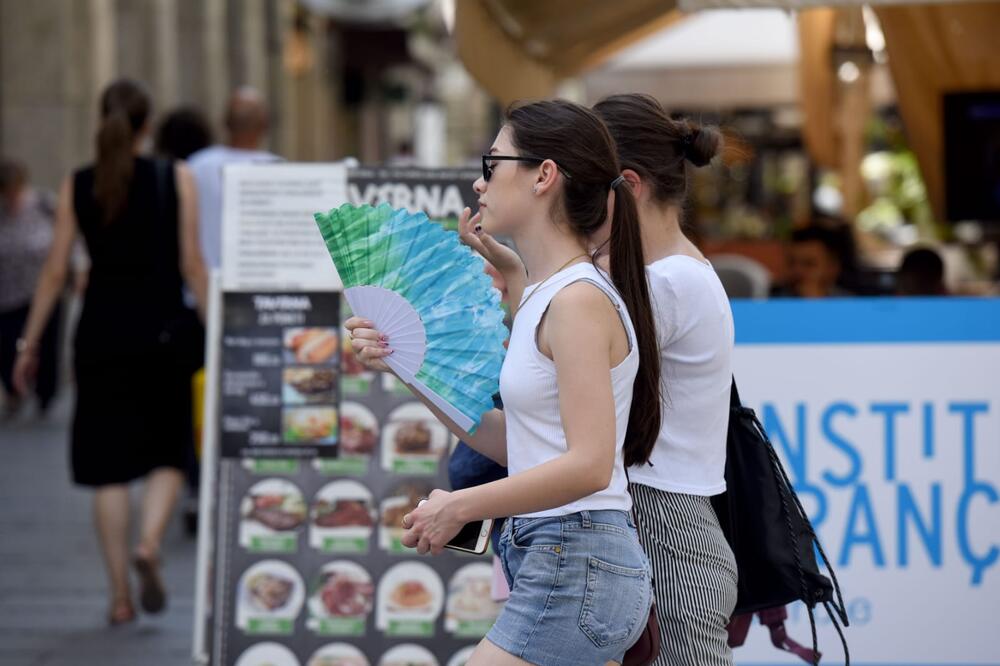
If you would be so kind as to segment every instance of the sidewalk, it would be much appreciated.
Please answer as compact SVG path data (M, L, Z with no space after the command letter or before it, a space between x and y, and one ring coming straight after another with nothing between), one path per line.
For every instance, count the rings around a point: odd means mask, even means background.
M4 509L0 517L0 666L186 666L190 664L195 558L195 542L184 536L178 520L171 526L164 544L165 576L170 596L166 612L156 617L141 617L136 623L112 629L106 625L107 601L106 580L91 519L91 493L73 486L69 482L67 433L70 410L69 388L42 423L23 418L10 423L0 423L0 504ZM134 507L137 511L139 485L134 490Z

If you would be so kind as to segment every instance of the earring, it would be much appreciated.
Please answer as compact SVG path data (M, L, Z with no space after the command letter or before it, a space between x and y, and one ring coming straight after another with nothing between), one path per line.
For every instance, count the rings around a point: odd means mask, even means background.
M533 194L537 195L538 193L538 186L536 185L534 185L532 189Z

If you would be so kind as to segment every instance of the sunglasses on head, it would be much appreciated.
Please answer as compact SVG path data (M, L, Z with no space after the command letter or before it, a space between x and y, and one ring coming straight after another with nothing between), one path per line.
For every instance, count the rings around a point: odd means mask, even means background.
M534 156L516 156L489 154L481 155L482 159L482 173L484 181L489 182L497 165L489 163L496 161L517 161L542 164L547 158L543 158ZM556 165L560 172L568 179L570 178L569 174Z

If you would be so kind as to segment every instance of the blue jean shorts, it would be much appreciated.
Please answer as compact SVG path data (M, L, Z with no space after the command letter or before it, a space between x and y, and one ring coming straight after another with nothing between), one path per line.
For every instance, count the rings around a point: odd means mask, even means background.
M498 555L511 590L510 597L486 639L509 653L538 666L602 666L609 661L621 662L626 650L636 642L646 624L651 603L651 567L639 543L631 515L620 511L603 510L580 512L559 517L515 518L505 520L499 541Z

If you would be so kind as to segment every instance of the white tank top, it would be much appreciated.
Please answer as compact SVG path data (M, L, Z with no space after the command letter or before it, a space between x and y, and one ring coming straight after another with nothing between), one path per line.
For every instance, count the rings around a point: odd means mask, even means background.
M672 492L703 496L711 496L726 491L725 468L734 336L733 318L728 298L718 276L710 265L686 255L672 255L646 266L661 352L662 398L661 429L650 459L651 465L638 465L629 470L632 482Z
M500 376L500 390L504 405L509 475L518 474L557 458L568 450L560 412L555 364L537 348L536 330L553 297L566 285L586 280L604 291L619 311L629 339L629 353L623 361L611 370L612 387L616 417L615 461L611 482L606 489L563 506L521 516L526 517L560 516L586 510L613 510L628 511L632 508L623 466L623 448L632 398L633 384L638 368L638 355L632 323L624 303L615 289L591 263L582 263L567 268L551 277L535 292L532 284L525 288L522 304L514 320L507 353Z

